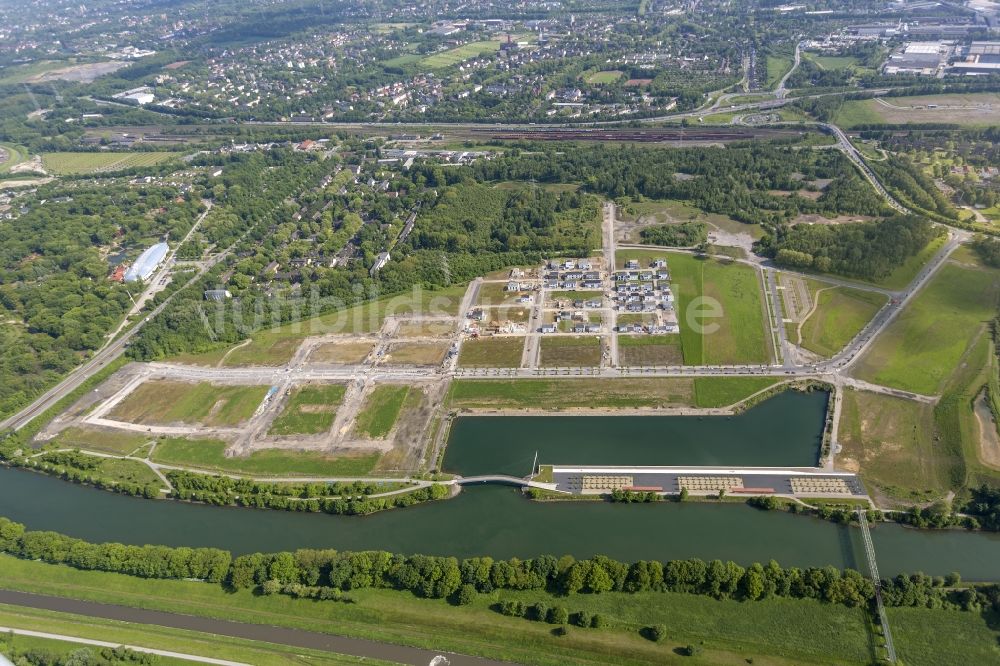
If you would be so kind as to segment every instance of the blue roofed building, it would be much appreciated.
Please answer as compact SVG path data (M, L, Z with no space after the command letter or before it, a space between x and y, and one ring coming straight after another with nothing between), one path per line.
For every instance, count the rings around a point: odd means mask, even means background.
M169 249L166 242L154 245L143 252L136 260L125 274L124 279L125 282L145 281L151 276L164 260Z

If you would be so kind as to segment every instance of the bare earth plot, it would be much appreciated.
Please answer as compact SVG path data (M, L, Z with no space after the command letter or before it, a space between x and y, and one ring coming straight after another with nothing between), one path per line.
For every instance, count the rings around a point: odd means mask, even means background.
M568 379L470 380L457 379L452 381L448 397L449 406L458 409L538 409L647 408L690 406L694 399L694 384L691 378L632 378L614 379L592 378Z
M207 383L196 384L176 381L152 380L139 385L130 395L112 409L108 416L113 419L133 423L156 425L175 423L199 424L207 426L233 426L248 420L257 409L269 388L265 386L224 386Z
M382 363L389 365L426 365L430 366L439 365L443 362L449 347L448 343L438 343L404 342L391 345Z
M330 342L317 345L309 354L308 360L313 363L328 364L361 364L374 347L374 342L370 340L366 341L354 341L346 340L341 342Z

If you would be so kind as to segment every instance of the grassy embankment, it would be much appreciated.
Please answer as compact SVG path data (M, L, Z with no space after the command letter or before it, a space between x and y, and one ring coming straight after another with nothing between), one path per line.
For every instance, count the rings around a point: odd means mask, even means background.
M226 443L218 440L196 440L169 438L158 441L151 458L155 462L249 476L307 476L348 477L365 476L371 472L378 460L378 454L364 455L350 455L340 454L333 456L314 452L277 450L273 449L257 451L245 457L225 457Z
M259 641L246 640L152 625L143 625L63 613L0 604L0 626L151 649L161 650L195 656L235 661L263 666L284 666L288 664L310 664L316 666L338 666L352 664L389 665L385 662ZM74 642L19 636L5 636L3 640L20 651L37 649L66 658L72 653L88 646ZM180 666L203 662L159 656L155 662L157 666ZM97 652L99 648L90 647L91 652Z
M776 600L754 603L752 614L744 603L671 593L577 595L561 597L539 592L503 592L478 596L470 606L455 607L442 600L419 599L408 592L384 590L358 590L349 592L354 603L318 602L281 596L258 596L249 591L227 592L220 586L195 582L139 579L111 573L77 571L67 567L18 560L6 556L0 557L2 587L246 622L259 623L391 641L538 665L604 664L613 659L616 664L713 663L743 663L749 657L776 665L865 663L869 657L864 611L807 600ZM519 599L603 615L609 624L606 629L569 629L566 636L553 636L552 625L501 616L489 607L499 599ZM658 645L641 637L638 630L653 623L668 626L668 638ZM679 657L673 650L692 643L704 649L699 658ZM816 635L816 625L831 629Z
M271 424L270 435L316 434L328 431L333 423L337 408L343 400L346 388L343 384L311 385L302 386L294 390L282 412Z
M449 388L448 405L454 409L542 409L553 410L590 408L603 409L659 408L670 407L722 407L735 403L775 383L777 379L766 377L642 378L643 377L614 379L588 378L560 379L478 380L454 380Z

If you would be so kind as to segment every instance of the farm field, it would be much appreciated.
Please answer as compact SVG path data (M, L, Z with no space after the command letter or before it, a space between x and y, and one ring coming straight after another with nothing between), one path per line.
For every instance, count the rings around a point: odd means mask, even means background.
M5 588L244 622L259 623L432 647L540 666L616 663L625 666L687 664L691 658L678 655L673 650L692 643L703 649L699 663L726 664L748 663L751 659L774 666L798 664L865 664L870 658L865 610L809 600L776 599L754 602L750 613L745 602L674 593L609 593L557 596L543 592L507 591L476 595L469 606L455 607L442 600L419 598L410 593L391 590L363 589L351 590L352 603L324 603L281 595L259 595L247 590L229 592L219 585L193 581L140 579L113 573L75 570L68 567L1 557L0 570ZM552 625L499 615L492 607L504 599L558 606L604 616L608 626L602 631L569 627L566 636L552 636ZM959 634L974 639L974 647L955 647L950 634L923 641L928 656L946 664L952 647L973 655L989 654L991 633L973 614L912 608L913 617L903 620L927 627L951 612L958 622L973 620L974 632ZM669 628L666 640L656 644L640 636L640 628L659 623ZM816 632L816 626L824 626L830 631Z
M682 363L683 359L681 352L679 335L618 335L618 342L619 364L623 366L651 366L678 365Z
M818 290L815 296L816 302L816 309L801 325L798 344L808 350L825 357L831 357L849 343L888 301L887 297L881 293L843 287L832 287Z
M333 423L337 408L342 402L346 389L344 385L334 384L332 385L308 385L299 387L294 390L282 412L271 424L270 431L271 435L317 434L328 431Z
M746 265L696 257L690 254L670 253L667 260L676 299L681 329L681 339L684 363L690 365L746 363L769 363L771 358L770 340L765 331L765 320L759 279L755 271ZM722 313L719 317L700 316L699 312L712 314L713 310ZM704 329L698 332L693 325L699 325Z
M553 336L542 338L540 344L541 359L540 364L545 367L595 367L600 365L601 359L601 342L599 338L594 336Z
M486 337L473 340L466 340L461 347L458 362L459 367L506 367L510 368L519 367L523 353L524 341L524 336L511 336L509 337Z
M361 410L356 417L354 427L356 432L373 439L384 438L393 429L410 391L410 387L397 385L379 385L367 397Z
M271 449L256 451L245 457L226 457L225 452L226 444L218 440L200 440L170 438L159 441L150 459L155 462L236 474L274 476L324 476L331 477L344 476L351 477L369 475L379 459L379 454L346 454L330 455L317 452Z
M850 127L866 124L952 123L964 126L988 126L996 123L996 111L1000 106L1000 93L974 93L970 94L950 94L904 97L846 101L836 114L834 122L843 127Z
M182 153L170 152L141 152L127 153L105 152L54 152L41 154L43 164L47 170L57 174L72 175L115 171L138 167L152 166L180 156Z
M207 426L234 426L249 419L260 404L268 390L267 386L224 386L203 382L198 384L160 380L151 380L141 384L109 413L110 418L132 423L159 424L178 423L199 424Z
M838 441L844 447L838 457L838 465L846 469L860 472L864 481L891 498L912 501L923 501L944 495L949 487L948 471L956 464L962 464L935 442L934 406L891 396L867 392L849 390L844 393Z
M386 365L422 365L433 366L440 365L444 360L449 348L449 342L404 342L391 345L384 360Z
M934 277L908 304L861 359L853 371L856 376L876 383L930 395L941 392L944 383L952 374L973 342L984 330L987 322L995 316L997 298L1000 293L1000 270L971 268L948 263Z

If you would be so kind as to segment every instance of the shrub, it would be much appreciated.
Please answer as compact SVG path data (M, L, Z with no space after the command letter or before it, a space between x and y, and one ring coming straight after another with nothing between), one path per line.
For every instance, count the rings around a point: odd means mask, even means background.
M685 647L680 649L680 652L682 655L691 657L699 655L701 652L701 648L697 646L689 644Z
M525 615L528 619L536 621L545 621L548 614L548 609L547 605L541 602L537 602L529 607L526 612Z
M666 637L666 633L667 631L665 625L660 624L645 627L642 633L648 639L655 642L662 642Z
M546 618L547 622L551 624L558 624L563 625L567 623L569 618L569 614L566 608L562 606L557 606L549 609Z
M585 628L590 627L593 619L587 612L576 612L571 617L571 621L574 625Z
M607 625L607 621L605 617L600 614L596 614L591 618L590 627L597 629L605 628Z

